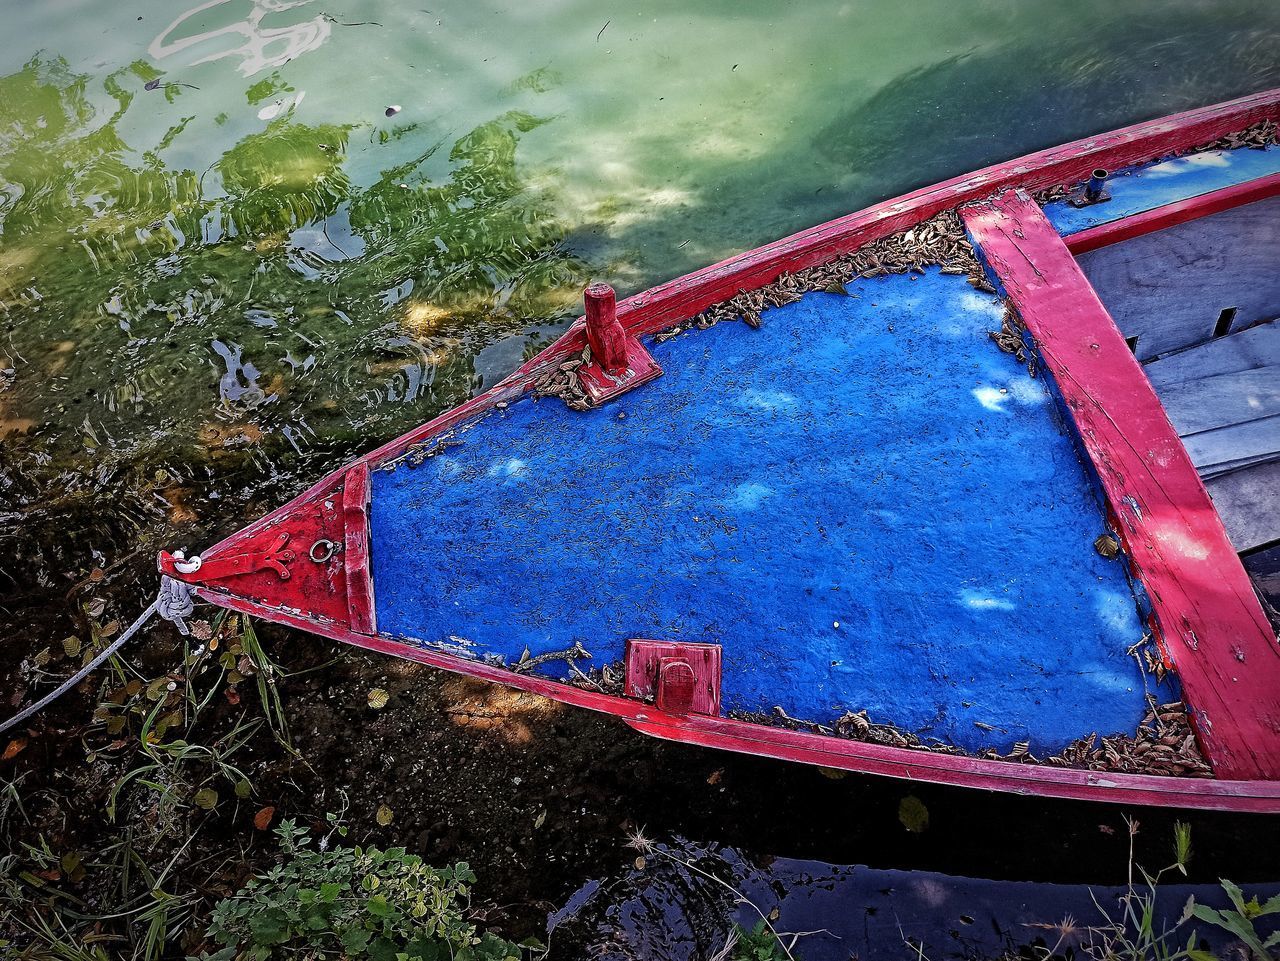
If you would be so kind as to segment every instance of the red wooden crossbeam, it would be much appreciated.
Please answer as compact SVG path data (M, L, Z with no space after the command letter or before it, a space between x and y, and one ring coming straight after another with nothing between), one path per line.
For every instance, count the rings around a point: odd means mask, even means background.
M1195 468L1136 358L1059 235L1027 192L1017 189L961 209L966 226L1027 327L1072 416L1117 521L1132 571L1147 589L1163 651L1175 666L1201 747L1218 778L1280 778L1280 647Z

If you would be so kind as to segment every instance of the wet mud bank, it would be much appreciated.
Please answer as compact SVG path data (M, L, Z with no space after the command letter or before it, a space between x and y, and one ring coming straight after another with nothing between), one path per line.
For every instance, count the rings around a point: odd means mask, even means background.
M271 823L290 817L322 829L330 812L349 824L351 843L406 847L436 865L465 859L477 873L477 917L513 937L543 933L546 919L589 881L607 883L634 869L635 852L625 847L627 830L643 829L651 838L731 847L758 872L777 857L1000 880L1114 884L1124 880L1129 840L1124 815L1136 814L1141 823L1135 855L1138 864L1164 864L1175 820L1190 821L1196 849L1190 881L1210 883L1225 875L1245 884L1274 879L1280 824L1271 818L1174 811L1128 811L1118 807L1017 797L865 777L660 742L634 732L619 722L517 691L350 649L269 625L259 625L258 638L278 667L276 684L296 755L270 737L254 737L234 760L254 789L244 800L225 790L180 859L209 878L200 886L204 907L274 858L274 840L254 822L269 807ZM125 792L121 805L140 826L113 824L106 814L116 784L131 766L136 734L111 733L95 719L95 706L125 675L92 680L17 733L21 748L6 750L0 776L21 788L24 816L9 815L5 828L8 851L46 840L55 853L97 850L126 826L142 837L155 805L147 791ZM173 628L161 624L127 655L127 678L164 678L181 666L181 642ZM238 701L219 690L205 737L216 738L260 710L250 677L236 685ZM17 691L30 669L26 640L4 646L5 690ZM61 636L68 627L59 616L8 624L8 637ZM102 870L63 873L49 879L92 903ZM129 609L148 573L139 570L136 583L118 586L98 621ZM173 856L188 839L180 833L156 841L155 856ZM553 943L557 957L573 957L572 925ZM927 811L927 826L903 812Z

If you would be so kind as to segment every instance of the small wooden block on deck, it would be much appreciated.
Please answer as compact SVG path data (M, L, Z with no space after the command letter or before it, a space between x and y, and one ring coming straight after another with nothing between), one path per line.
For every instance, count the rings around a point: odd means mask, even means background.
M712 644L682 643L643 639L628 639L626 643L625 664L625 695L631 697L645 699L653 697L658 708L666 713L720 715L721 646Z

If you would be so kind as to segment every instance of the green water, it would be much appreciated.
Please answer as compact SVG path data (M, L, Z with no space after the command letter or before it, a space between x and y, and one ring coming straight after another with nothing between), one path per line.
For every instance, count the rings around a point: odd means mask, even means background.
M353 454L391 438L493 383L564 328L585 282L605 279L625 294L919 185L1024 152L1138 120L1280 85L1280 3L805 2L519 3L215 0L201 4L148 1L7 4L0 67L0 583L29 592L62 584L141 546L198 546L268 509Z

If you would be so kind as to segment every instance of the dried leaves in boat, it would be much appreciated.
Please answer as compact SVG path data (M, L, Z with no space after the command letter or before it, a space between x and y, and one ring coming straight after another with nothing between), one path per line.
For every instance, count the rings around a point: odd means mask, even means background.
M387 470L393 470L403 463L408 463L412 467L418 467L427 459L437 456L454 447L461 446L461 441L454 440L452 434L447 434L442 436L432 437L422 442L410 446L399 456L381 465L380 469Z
M1006 755L991 747L972 754L959 747L934 738L926 739L890 724L872 722L866 711L846 712L832 727L791 717L781 707L774 707L772 715L735 711L729 715L736 719L893 747L1011 762L1163 776L1212 777L1212 771L1200 753L1181 701L1158 705L1152 697L1147 712L1134 736L1115 734L1100 739L1096 733L1074 741L1057 754L1042 758L1032 754L1030 740L1016 742Z
M583 411L591 409L591 403L580 381L577 373L578 369L591 362L591 351L588 345L579 356L565 360L544 373L535 384L532 392L535 400L542 397L551 396L558 397L572 410Z
M1187 152L1192 153L1214 150L1226 150L1244 147L1263 149L1272 145L1280 144L1280 125L1271 120L1263 120L1242 130L1225 136Z
M771 283L752 290L742 290L734 297L711 306L696 316L656 335L655 340L660 342L689 330L710 328L720 321L741 320L754 328L761 327L764 310L796 302L807 293L819 291L848 296L847 284L855 279L914 271L922 274L928 266L939 266L943 273L967 276L975 288L991 293L995 291L987 280L955 211L947 211L908 230L867 243L852 253L824 264L794 273L784 272Z
M1036 377L1036 366L1035 355L1027 348L1027 341L1024 335L1024 325L1010 304L1006 303L1000 331L989 331L989 336L1003 352L1014 355L1018 361L1025 364L1031 377Z
M623 695L625 688L625 666L623 660L582 671L573 661L568 661L572 674L566 682L579 688L617 696Z
M1096 733L1074 741L1056 755L1045 759L1044 763L1061 767L1084 768L1090 770L1165 776L1212 777L1212 770L1200 753L1190 726L1185 708L1180 701L1161 705L1152 703L1135 736L1113 735L1099 739Z

